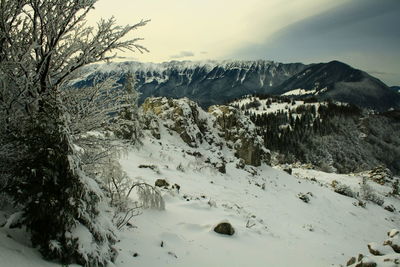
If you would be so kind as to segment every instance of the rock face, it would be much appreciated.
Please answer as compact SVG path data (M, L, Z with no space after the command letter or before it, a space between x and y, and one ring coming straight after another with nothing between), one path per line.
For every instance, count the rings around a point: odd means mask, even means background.
M203 110L194 102L186 98L180 99L170 99L158 97L156 98L148 98L141 107L150 121L145 124L154 126L150 130L156 133L155 137L159 136L159 131L155 125L160 123L168 129L177 133L185 143L192 147L197 147L203 144L207 144L216 147L220 149L224 146L234 149L236 157L241 159L247 164L255 166L261 165L261 162L270 162L270 152L264 147L262 138L257 135L256 128L253 123L236 108L228 106L210 106L208 113ZM225 164L222 159L222 163L217 166L220 172L225 172ZM157 123L153 122L157 119Z
M233 143L235 149L238 157L244 160L247 165L259 166L262 161L270 162L270 156L268 151L264 148L262 139L257 135L255 125L246 117L242 116L239 110L230 106L222 106L211 106L208 111L212 115L215 117L214 126L219 128L222 131L224 139Z
M218 224L214 229L215 232L221 234L226 235L230 235L230 236L234 234L235 232L234 228L232 226L229 222L222 222Z
M205 123L205 118L200 119L199 114L199 107L192 101L186 98L177 100L177 99L160 98L148 98L142 106L144 113L151 113L162 119L168 129L172 130L178 133L182 140L190 146L195 147L201 142L202 144L206 128Z

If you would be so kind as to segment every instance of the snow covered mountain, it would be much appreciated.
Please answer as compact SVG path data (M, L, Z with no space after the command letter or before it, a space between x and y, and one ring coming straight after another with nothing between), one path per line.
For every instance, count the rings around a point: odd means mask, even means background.
M305 68L305 65L299 63L289 64L285 64L262 60L258 61L231 61L181 62L175 61L158 64L150 64L134 62L116 63L94 66L92 70L92 74L87 77L89 81L94 77L100 73L116 74L131 71L136 74L138 90L142 93L141 98L143 102L146 97L153 96L165 96L175 98L187 97L197 102L203 107L207 107L214 104L221 104L243 95L257 93L268 93L275 86L280 84Z
M320 100L332 99L333 100L353 104L362 107L374 109L381 111L400 107L400 95L392 91L387 85L363 71L355 69L339 61L333 61L328 63L315 64L305 69L284 82L272 90L272 94L279 95L297 95L302 97L309 96L313 96ZM303 92L292 91L298 88L304 89Z
M195 62L187 61L181 62L175 61L158 64L133 62L115 63L90 66L86 71L85 77L77 85L81 85L92 82L95 77L112 74L122 77L124 73L130 71L136 74L138 90L142 93L141 101L150 96L163 96L175 98L187 97L197 102L204 108L214 104L222 104L244 95L253 94L262 94L314 96L319 99L331 99L383 111L393 107L400 108L400 96L391 91L384 83L362 71L354 69L343 63L336 61L325 63L306 65L299 63L286 64L261 60L258 61L215 61Z
M344 265L355 255L353 266L360 263L374 262L382 266L398 266L399 257L399 235L395 229L400 225L400 198L394 195L392 185L400 178L390 176L383 170L345 175L334 174L308 169L303 166L267 166L268 158L256 162L254 157L269 154L257 140L254 124L240 111L232 107L212 106L207 112L188 99L169 100L165 98L150 98L143 105L145 128L141 146L127 148L120 161L130 180L157 185L165 203L165 210L142 209L142 214L132 218L127 226L122 229L116 248L119 254L113 266L118 267L138 266L142 267L159 266L299 266L319 267ZM59 264L45 261L31 245L23 230L10 227L0 215L0 266L42 267L59 266ZM233 236L215 232L215 226L222 222L229 223L234 230ZM252 142L256 147L250 148L246 142ZM137 201L136 195L132 193L132 200Z

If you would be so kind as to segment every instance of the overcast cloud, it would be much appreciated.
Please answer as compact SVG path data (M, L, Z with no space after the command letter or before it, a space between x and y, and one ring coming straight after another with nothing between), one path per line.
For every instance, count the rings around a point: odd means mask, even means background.
M287 62L327 62L331 60L340 60L357 68L365 70L374 70L374 74L389 85L400 85L400 0L229 0L149 0L143 1L121 0L99 0L94 11L90 13L89 21L93 24L102 17L115 16L119 24L132 24L144 19L152 19L149 24L133 33L131 37L145 38L141 44L150 50L150 53L118 53L123 57L134 57L141 61L158 62L183 59L200 60L213 59L264 59Z
M267 36L260 44L246 45L231 53L231 57L243 58L265 58L288 62L300 61L305 62L324 62L337 59L364 70L374 70L373 74L380 78L390 85L400 84L400 0L354 0L340 6L292 24L270 36Z
M170 58L175 59L179 59L188 57L192 57L196 55L193 52L189 51L182 51L178 54L170 56Z

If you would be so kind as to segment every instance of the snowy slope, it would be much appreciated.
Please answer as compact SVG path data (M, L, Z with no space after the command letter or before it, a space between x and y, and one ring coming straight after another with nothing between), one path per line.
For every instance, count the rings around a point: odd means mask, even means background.
M246 166L242 168L233 150L225 145L220 148L205 142L198 143L196 147L190 146L182 140L179 134L160 124L160 139L154 138L150 131L146 131L142 147L128 148L120 161L131 180L153 184L158 179L165 179L172 186L160 189L167 206L163 211L147 210L130 221L133 226L122 229L118 245L119 255L114 265L120 267L141 266L298 266L318 267L345 264L349 258L359 253L368 254L367 243L381 241L388 230L400 227L400 215L398 211L392 213L375 204L368 202L365 208L355 205L357 200L334 192L330 185L333 179L348 185L356 191L360 181L360 176L330 174L298 168L293 169L293 176L281 170L264 164L259 167ZM2 227L0 231L0 266L30 266L35 267L60 266L42 260L39 253L33 249L21 231ZM224 236L214 232L213 227L221 221L229 221L235 229L234 236ZM374 185L376 192L385 198L385 203L390 203L400 210L400 199L383 196L390 191L390 187ZM226 173L222 173L211 163L222 158L226 161ZM299 193L306 194L310 200L307 204L298 198ZM141 165L155 165L154 169L138 167ZM172 188L176 183L181 189ZM381 266L396 266L388 263ZM214 134L218 135L217 128Z
M288 99L288 102L274 98L269 98L263 99L259 97L253 96L245 96L237 100L231 102L230 105L249 111L252 114L268 114L280 112L287 112L290 110L293 114L297 108L301 106L315 106L317 111L320 105L326 105L327 102L315 102L313 103L305 102L302 100L292 100ZM256 105L252 104L255 102L259 104Z
M158 178L166 178L170 184L178 183L181 187L179 193L175 190L163 190L166 206L165 212L146 211L134 221L136 229L128 230L121 242L121 246L130 249L121 251L124 256L119 258L118 266L129 266L135 262L139 266L295 266L329 266L333 264L343 264L352 256L360 252L367 254L366 244L375 240L381 240L387 231L398 226L400 222L399 213L391 213L372 203L368 203L365 209L354 205L355 199L343 196L333 192L330 188L305 179L299 179L265 165L256 169L257 174L253 175L250 171L237 169L233 161L227 165L227 175L206 167L203 161L181 152L189 147L182 147L180 140L164 142L161 149L159 142L148 140L145 144L145 149L130 152L121 162L130 176L152 183ZM225 220L230 221L236 230L234 237L221 236L211 231L214 225ZM161 170L160 174L137 168L142 163L158 165ZM312 192L311 202L305 203L296 196L300 193ZM176 167L180 164L184 166L185 172L176 171ZM341 176L350 181L354 183L351 176ZM131 255L136 252L140 255L132 260ZM400 201L391 199L398 207ZM159 245L164 242L164 248ZM265 183L265 190L261 189Z

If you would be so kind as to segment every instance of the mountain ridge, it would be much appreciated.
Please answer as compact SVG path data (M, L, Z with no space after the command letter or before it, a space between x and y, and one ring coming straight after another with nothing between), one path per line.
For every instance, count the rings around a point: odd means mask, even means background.
M93 65L86 69L81 85L92 82L97 75L119 75L122 84L124 74L130 72L135 73L137 84L137 89L141 93L140 104L148 97L157 96L176 98L187 97L195 101L205 108L212 105L225 103L242 96L252 94L268 94L281 95L300 88L306 92L302 95L290 94L294 97L303 96L309 97L313 96L320 100L330 99L357 105L361 107L383 111L393 108L400 109L400 95L378 79L361 70L356 69L344 63L337 61L305 65L301 63L281 63L267 60L243 61L228 60L226 61L175 61L160 63L148 63L132 62L110 63L99 65Z

